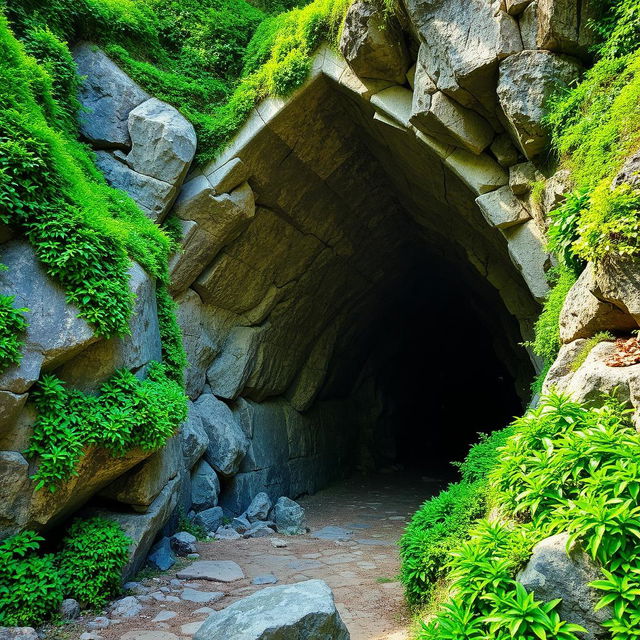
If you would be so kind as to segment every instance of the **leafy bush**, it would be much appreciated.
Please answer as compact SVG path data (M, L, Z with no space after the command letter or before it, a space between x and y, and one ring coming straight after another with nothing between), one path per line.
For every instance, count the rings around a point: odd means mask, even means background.
M148 451L160 448L186 418L186 399L181 386L169 377L164 366L154 363L149 368L147 380L139 381L130 371L120 370L101 386L98 396L88 395L76 390L68 390L60 380L53 375L45 375L38 384L32 395L38 414L27 455L38 458L38 466L35 475L37 490L45 486L52 490L74 473L75 467L87 446L105 447L113 455L122 455L136 446Z
M0 541L0 626L28 626L41 624L57 612L63 597L62 585L55 562L55 557L51 554L41 556L37 555L41 542L45 539L30 531L25 531Z
M62 542L62 548L57 558L65 596L76 599L83 605L95 608L103 606L108 599L118 594L121 588L121 572L128 559L128 549L130 541L116 522L98 518L93 518L86 520L78 519L72 524Z
M0 295L0 372L10 366L19 364L22 356L21 349L23 343L22 334L26 329L28 324L23 314L29 310L25 308L18 308L14 307L15 296ZM0 264L0 270L6 270L6 266Z

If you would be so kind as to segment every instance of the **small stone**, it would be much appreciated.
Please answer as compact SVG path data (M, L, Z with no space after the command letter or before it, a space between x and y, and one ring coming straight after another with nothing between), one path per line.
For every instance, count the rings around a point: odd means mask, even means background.
M232 561L199 561L177 573L177 577L189 580L194 579L200 579L221 582L235 582L233 581L244 579L244 573L238 564Z
M202 607L192 612L194 613L192 614L201 615L199 614L205 615L209 615L213 613L215 613L215 609L214 609L210 607Z
M167 595L165 599L168 602L178 602L181 600L177 597L172 595Z
M244 538L253 538L268 537L276 534L275 530L266 522L261 522L259 521L254 523L250 529L246 531L243 535Z
M205 592L196 590L196 589L187 588L182 591L181 598L183 600L199 603L208 603L215 602L224 597L224 593L220 592Z
M224 540L234 540L242 538L241 534L231 527L227 525L219 528L216 532L215 539Z
M166 587L160 587L160 591L165 594L170 593L171 589L170 588L165 586Z
M354 534L353 530L346 529L335 525L328 525L314 532L311 537L317 539L323 539L337 541L341 541L350 540Z
M152 599L159 602L163 602L166 600L166 596L163 592L159 591L157 591L150 594L149 595Z
M194 635L200 628L204 624L204 620L200 621L196 621L182 625L181 628L181 633L185 635Z
M107 617L101 616L96 618L88 623L87 624L87 628L91 630L105 629L110 625L110 621Z
M158 613L152 620L154 622L164 622L173 618L177 617L178 614L175 611L165 610Z
M272 574L264 574L266 575L257 576L252 579L252 584L257 585L274 584L278 582L277 577Z
M168 537L164 537L152 547L151 551L147 559L148 564L154 568L163 571L165 571L172 567L176 560Z
M305 511L298 503L284 496L278 499L274 508L274 516L277 532L288 535L296 535L305 533Z
M191 553L187 555L187 558L192 559L196 559L200 557L200 554L198 553Z
M272 503L267 494L263 492L256 495L247 509L245 513L247 520L251 523L261 520L263 521L267 519L269 512L272 507Z
M194 523L204 528L208 532L215 532L222 524L224 514L221 507L214 507L200 512L194 518Z
M176 554L183 557L191 553L197 553L197 548L196 544L197 540L195 536L185 531L180 532L176 533L170 538L170 543L171 547Z
M102 637L96 633L92 632L85 632L80 635L80 636L79 640L102 640ZM26 638L23 640L29 640L31 639ZM34 639L37 638L37 634Z
M271 543L274 548L285 548L288 546L286 541L282 540L278 538L274 538L270 540Z
M61 602L60 608L60 614L63 619L68 620L72 620L76 618L80 615L80 606L78 602L74 599L66 599Z
M135 594L138 595L146 594L148 592L148 588L144 586L139 582L135 582L131 581L132 582L127 582L123 585L124 591L130 591Z
M176 578L177 579L173 579L170 581L170 585L175 588L181 588L183 585L183 581Z
M31 627L0 627L0 640L39 640L39 637L35 630Z
M128 596L115 602L111 612L111 617L128 618L133 617L139 614L142 610L142 606L136 597L132 596Z
M239 533L243 533L251 527L251 523L247 519L244 514L234 518L230 526Z

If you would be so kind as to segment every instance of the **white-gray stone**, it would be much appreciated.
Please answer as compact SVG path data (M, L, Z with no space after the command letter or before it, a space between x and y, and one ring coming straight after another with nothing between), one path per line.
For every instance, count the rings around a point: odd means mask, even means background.
M59 612L62 619L65 620L72 620L77 618L80 614L80 605L77 600L71 598L67 598L62 601Z
M220 527L224 518L224 513L221 507L216 506L212 508L206 509L196 514L193 521L197 525L203 528L208 533L213 533Z
M187 469L191 469L204 453L209 442L209 438L202 424L202 420L192 402L188 402L188 414L186 422L182 425L179 436L181 441L184 464Z
M284 496L278 499L274 507L274 517L275 523L278 533L289 535L296 535L305 533L305 510L296 502Z
M500 66L497 92L501 106L506 116L512 133L526 157L530 159L541 153L548 143L548 133L543 123L546 102L554 92L568 86L580 77L582 66L576 59L546 51L524 51L506 59Z
M259 492L251 502L245 513L247 519L251 524L259 520L267 520L268 514L272 507L272 503L268 495L263 492Z
M194 640L228 640L229 629L234 629L234 640L298 640L305 638L316 640L349 640L350 636L336 609L331 590L322 580L312 580L296 584L268 587L237 602L206 620L194 637Z
M179 556L185 556L197 552L197 538L189 532L183 531L173 534L170 538L170 542L172 550Z
M497 228L504 229L524 223L531 218L529 211L525 208L524 204L516 197L509 186L505 186L476 198L476 202L485 218L490 225Z
M242 538L242 535L231 526L229 525L218 527L214 537L213 538L223 540L236 540Z
M131 144L127 120L130 112L141 103L149 99L149 95L144 91L96 46L89 43L82 43L72 50L79 76L84 77L78 96L82 105L87 111L80 115L80 128L82 135L98 148L128 148Z
M234 475L238 470L249 445L249 442L241 428L238 424L228 406L211 394L204 394L195 402L195 408L202 421L203 426L209 438L209 442L204 456L206 460L217 472L226 477Z
M130 618L138 615L142 610L142 606L139 601L135 596L128 596L115 602L112 606L110 613L111 616L117 618Z
M180 596L182 600L203 604L216 602L224 597L224 592L209 592L201 591L191 588L185 588L182 592Z
M176 573L178 578L188 580L206 580L218 582L228 583L244 579L244 573L238 564L232 561L197 561L190 566Z
M180 184L186 173L194 156L196 148L196 135L192 124L188 121L172 106L155 98L151 98L138 106L129 113L128 124L132 145L131 151L127 156L126 161L133 170L172 185Z

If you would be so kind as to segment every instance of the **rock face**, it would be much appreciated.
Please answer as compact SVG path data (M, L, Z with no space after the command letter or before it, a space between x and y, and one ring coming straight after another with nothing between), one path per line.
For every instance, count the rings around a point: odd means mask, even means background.
M322 580L311 580L292 585L285 585L266 588L225 608L222 612L207 619L201 628L195 633L194 640L226 640L230 629L234 629L236 640L296 640L300 638L313 638L317 640L349 640L350 636L335 607L331 590Z
M396 20L387 17L371 3L359 0L348 9L340 41L340 49L345 59L358 77L378 79L400 84L405 83L405 76L410 64L402 30Z
M127 121L130 112L150 97L97 47L89 43L83 43L74 49L73 56L78 68L78 74L85 77L79 96L82 105L88 112L81 117L81 133L97 148L128 148L131 143Z
M542 122L545 104L553 92L574 82L580 75L583 66L577 61L568 57L554 54L548 51L524 51L506 59L500 66L499 79L497 92L501 106L505 114L514 137L526 157L530 159L539 154L548 143L548 135Z
M517 580L528 590L533 592L538 600L547 601L557 598L563 598L557 610L562 620L580 625L588 630L584 637L590 640L607 637L609 632L600 625L612 616L609 608L593 611L602 594L587 585L592 581L601 578L601 571L582 550L575 548L567 553L568 534L564 533L547 538L534 547L531 559L523 571L517 576Z

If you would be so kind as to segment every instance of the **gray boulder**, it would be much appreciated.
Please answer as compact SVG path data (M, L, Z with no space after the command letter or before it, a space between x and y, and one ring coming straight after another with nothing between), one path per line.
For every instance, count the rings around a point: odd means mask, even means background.
M220 484L216 473L212 467L204 460L200 460L194 468L191 477L191 498L192 506L195 511L200 511L217 506L220 489Z
M611 617L611 611L606 607L595 612L594 608L602 594L589 586L591 581L601 578L601 571L581 549L575 546L567 552L568 533L562 533L545 539L535 546L530 560L524 570L517 576L517 580L528 590L533 592L538 600L548 601L557 598L563 598L557 609L561 619L583 626L588 632L581 637L591 640L608 637L607 631L600 625Z
M200 526L208 533L214 533L222 525L224 517L224 513L221 507L215 507L199 512L194 519L194 524Z
M272 507L272 503L268 495L263 492L259 492L253 499L245 513L247 519L251 524L259 520L265 521Z
M248 530L244 532L243 537L246 538L254 538L269 537L275 535L275 523L268 521L255 521Z
M593 291L598 299L608 302L632 316L640 327L640 260L633 257L611 255L606 262L602 261L594 267L595 282L596 286Z
M232 528L238 532L243 533L251 527L251 523L247 520L245 513L239 516L234 518L231 524Z
M0 627L0 640L39 640L39 637L34 628L28 627Z
M340 49L346 61L359 77L386 80L398 84L403 84L410 62L401 27L395 18L387 16L372 3L359 0L348 8L340 41Z
M560 337L565 344L580 338L587 338L599 331L607 330L628 332L639 326L633 316L610 303L599 299L592 292L598 292L594 265L590 262L568 293L565 299L560 316Z
M128 115L134 108L149 99L149 95L145 92L96 46L89 43L82 43L73 50L73 55L78 68L78 74L85 77L79 93L79 100L87 111L80 116L80 128L82 135L98 148L128 148L131 142L128 127Z
M170 537L170 544L172 549L178 556L185 557L193 553L197 553L197 540L195 536L185 531L175 533L175 534Z
M86 321L77 317L79 312L75 306L67 304L65 292L45 273L29 243L23 240L12 240L2 245L2 262L8 269L0 272L0 289L4 295L15 296L13 306L30 309L24 314L28 324L24 337L23 356L20 364L9 369L0 376L0 389L17 394L24 393L39 377L42 366L52 369L65 362L97 340L92 329Z
M485 218L490 225L502 229L507 228L524 223L532 217L522 202L514 194L509 186L505 186L498 189L482 195L476 198L476 202Z
M202 421L203 426L209 438L209 442L205 454L205 459L217 472L226 477L234 475L238 470L249 446L249 442L228 406L211 394L204 394L195 402L195 408Z
M135 171L112 153L105 151L96 151L96 164L103 174L109 185L126 192L150 219L158 223L162 222L169 208L178 193L174 185Z
M567 56L554 54L548 51L524 51L506 59L500 66L497 92L500 104L505 114L514 138L528 159L535 157L545 148L548 142L548 134L543 124L546 102L556 90L566 87L579 78L583 66L576 60Z
M173 185L181 183L195 154L196 146L196 135L192 124L188 121L172 106L155 98L151 98L138 106L129 113L128 126L132 144L131 150L126 159L130 167L135 171Z
M80 614L80 605L77 600L70 598L63 600L60 606L59 612L62 619L65 620L72 620L77 618Z
M168 537L164 537L153 546L147 560L148 564L154 568L162 571L166 571L174 565L177 560L173 551L172 546Z
M191 469L204 453L209 442L208 436L202 425L202 420L195 409L193 403L188 402L188 414L186 422L182 425L179 436L181 441L184 464L187 469Z
M215 539L228 540L236 540L242 538L241 534L229 525L219 527L215 534Z
M229 630L233 628L234 640L298 640L305 638L316 640L349 640L350 636L336 609L331 590L322 580L311 580L291 585L284 585L266 588L238 601L207 619L194 636L194 640L229 640Z
M423 62L429 75L440 90L464 106L478 110L483 116L493 113L495 102L495 71L500 61L522 50L522 44L517 22L514 18L485 0L407 0L407 12L425 44Z
M298 503L284 496L278 499L274 508L274 518L276 527L278 532L287 535L295 535L305 533L305 511Z
M129 618L137 616L142 611L142 605L138 599L134 596L128 596L119 600L114 603L110 613L111 616L117 618Z

